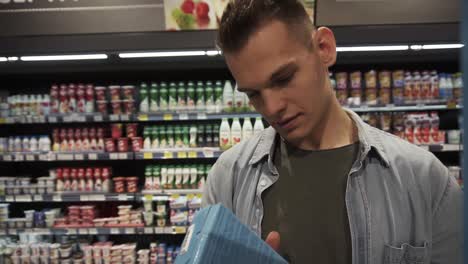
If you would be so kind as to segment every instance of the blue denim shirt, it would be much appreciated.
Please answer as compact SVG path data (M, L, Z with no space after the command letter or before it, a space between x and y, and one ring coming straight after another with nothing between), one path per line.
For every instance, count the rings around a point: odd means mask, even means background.
M357 126L360 146L358 157L349 173L345 196L352 242L352 264L388 264L397 263L414 264L437 263L455 264L462 263L462 245L463 241L462 220L462 193L455 179L449 176L448 170L433 154L394 136L365 124L356 113L346 110ZM271 126L250 139L235 146L221 156L211 170L204 191L203 206L220 203L233 211L238 218L260 236L263 213L262 193L278 180L279 174L273 163L276 132ZM314 225L313 218L309 224Z

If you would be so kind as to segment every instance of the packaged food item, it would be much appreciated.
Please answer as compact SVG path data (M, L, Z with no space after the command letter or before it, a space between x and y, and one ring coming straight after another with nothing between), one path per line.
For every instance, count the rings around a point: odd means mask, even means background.
M393 102L395 105L399 105L404 104L404 86L405 88L404 72L401 70L397 70L392 73L393 81L393 89L392 94Z
M97 86L97 88L96 86L94 90L95 92L96 100L99 101L105 101L107 100L106 95L106 87L101 86Z
M128 140L130 139L126 138L120 138L118 139L117 148L118 152L128 152Z
M139 98L140 102L139 107L139 111L145 113L149 112L150 108L150 103L148 87L146 83L142 83L140 86L139 91Z
M97 103L96 104L98 113L100 113L104 115L107 115L108 114L107 105L107 101L105 100L99 100L95 102Z
M380 88L379 92L380 102L383 106L384 105L390 104L391 100L391 73L388 71L383 71L379 73L379 78Z
M231 83L228 79L225 83L223 90L223 110L226 112L232 112L234 108L234 91Z
M424 71L422 74L421 81L421 95L420 93L421 101L424 102L429 102L433 99L431 89L431 76L430 76L428 71Z
M122 98L125 100L133 100L135 99L134 95L135 91L135 87L132 85L126 85L121 88L122 90Z
M432 71L431 74L430 83L431 81L431 92L432 96L431 96L433 100L437 100L440 99L439 86L439 78L437 72L438 71Z
M132 151L136 152L140 152L143 148L143 139L140 137L133 137L132 139L131 137L132 147Z
M88 84L87 86L86 84L86 91L85 112L88 113L93 113L94 111L95 98L94 95L94 87L92 84Z
M123 114L131 114L135 112L135 101L133 100L122 100L121 102L123 106L122 111Z
M405 138L408 142L413 143L415 143L415 131L414 131L416 124L416 122L413 116L409 115L407 115L405 119Z
M360 71L357 71L350 74L351 82L351 101L349 105L354 106L359 106L361 105L362 91L362 75Z
M58 85L55 85L55 84L51 86L50 93L51 112L52 113L59 113L59 106L60 102L59 97L59 89ZM15 109L13 107L9 107L11 108Z
M416 72L413 72L413 79L412 94L412 98L414 102L420 102L421 98L422 85L422 81L420 73L418 71L414 71Z
M341 105L346 105L348 97L348 74L345 72L338 72L340 73L336 73L335 78L336 76L336 92L337 98Z
M117 115L118 115L122 114L122 101L120 100L114 100L116 101L111 101L112 113L112 114Z
M111 124L111 132L112 138L117 139L122 137L122 129L123 125L121 124Z
M404 102L407 103L412 103L413 101L413 83L413 78L410 72L406 72L405 74L405 78L404 97Z
M128 177L126 178L127 184L127 192L130 193L136 193L138 190L138 177Z
M113 177L114 187L114 191L117 193L124 193L125 191L125 178L123 177L115 177L114 179Z

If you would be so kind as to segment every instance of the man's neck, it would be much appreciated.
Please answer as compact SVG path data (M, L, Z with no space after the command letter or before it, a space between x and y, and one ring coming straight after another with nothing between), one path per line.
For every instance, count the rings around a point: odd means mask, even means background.
M304 150L320 150L337 148L349 145L355 143L358 139L356 126L351 118L339 104L336 100L332 100L330 107L319 123L317 127L313 129L313 133L306 139L301 142L297 147Z

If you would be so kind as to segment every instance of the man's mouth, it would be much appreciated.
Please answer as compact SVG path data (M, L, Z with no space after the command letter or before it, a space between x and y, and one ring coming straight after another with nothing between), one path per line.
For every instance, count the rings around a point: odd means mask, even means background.
M276 125L281 128L287 130L291 129L293 127L295 119L301 114L296 114L296 115L285 118L282 119L276 122Z

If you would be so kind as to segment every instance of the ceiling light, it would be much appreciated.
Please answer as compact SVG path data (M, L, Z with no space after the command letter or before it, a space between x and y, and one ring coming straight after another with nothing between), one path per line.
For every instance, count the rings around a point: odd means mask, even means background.
M430 45L423 45L423 47L421 47L425 50L438 49L458 49L464 47L464 45L462 44L434 44Z
M0 57L0 62L5 62L9 60L5 57Z
M120 53L119 56L121 58L144 58L163 57L177 57L198 56L203 56L207 55L207 52L203 51L173 51L169 52L150 52L130 53Z
M409 46L407 45L395 45L391 46L362 46L342 47L337 47L336 50L338 52L351 52L370 51L392 51L409 50Z
M206 50L206 55L210 56L214 56L221 55L221 51L215 50L208 50L207 52Z
M10 61L17 61L18 59L18 57L7 57L7 60Z
M58 61L79 60L97 60L106 59L109 57L105 54L85 54L81 55L55 55L35 56L22 56L20 59L23 61Z

